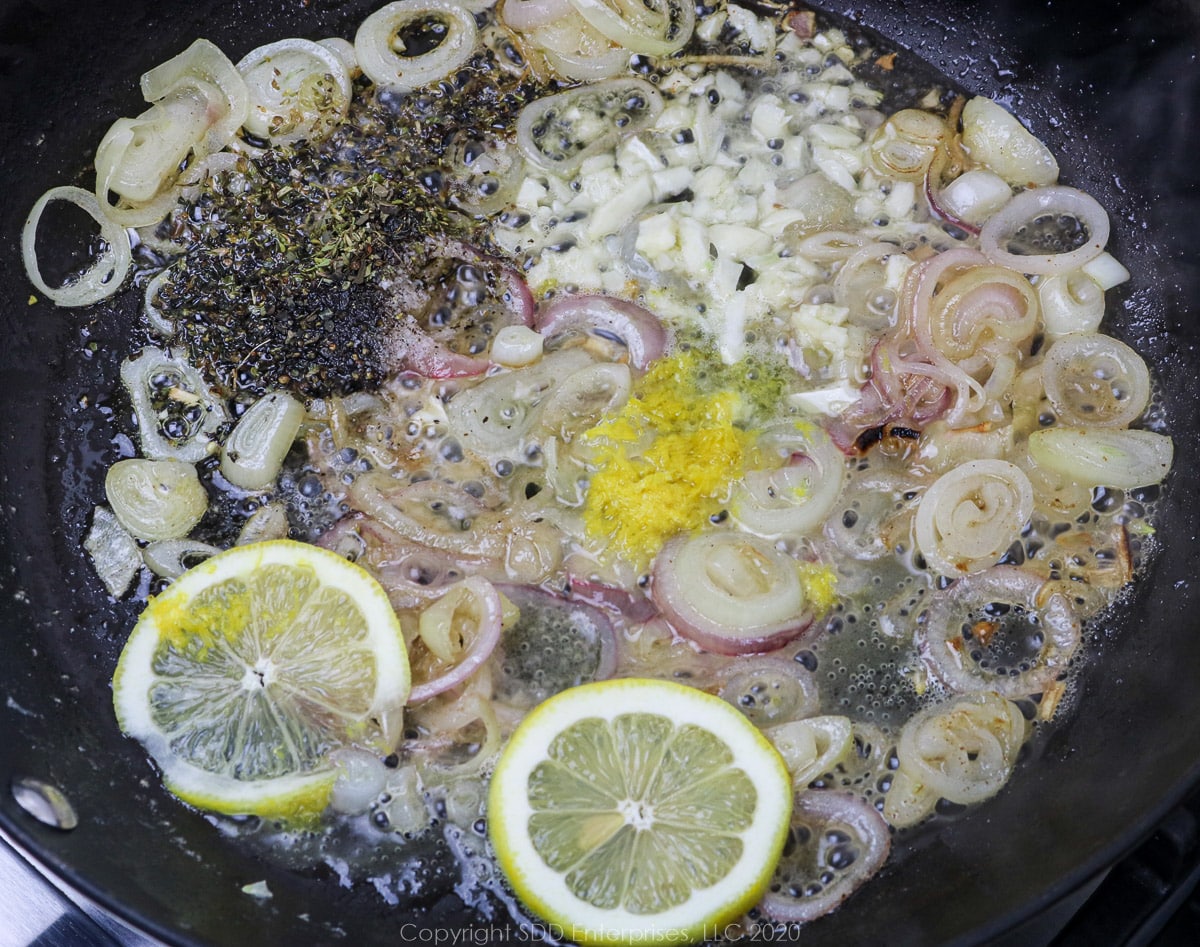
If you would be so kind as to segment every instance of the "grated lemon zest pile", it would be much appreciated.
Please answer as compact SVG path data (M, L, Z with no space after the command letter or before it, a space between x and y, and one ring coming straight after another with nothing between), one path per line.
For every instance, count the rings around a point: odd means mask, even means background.
M639 384L637 391L618 414L593 428L584 436L595 448L592 459L597 472L591 478L584 515L590 537L610 540L615 549L643 569L671 536L700 527L727 502L730 484L743 474L755 436L734 425L742 409L740 396L730 390L706 395L697 388L699 358L693 351L682 351L655 364Z

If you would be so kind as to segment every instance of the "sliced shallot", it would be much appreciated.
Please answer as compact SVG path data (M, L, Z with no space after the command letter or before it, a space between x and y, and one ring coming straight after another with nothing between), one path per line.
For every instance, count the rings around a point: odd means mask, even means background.
M449 588L444 595L422 612L419 621L419 638L435 660L434 666L440 669L434 676L414 685L409 698L409 703L419 703L457 686L471 676L491 654L500 638L502 613L502 606L499 594L492 584L481 577L472 576Z
M962 805L977 803L995 794L1009 778L1026 735L1026 722L1019 708L1013 702L994 693L983 692L958 697L929 707L910 718L901 731L897 748L900 769L930 788L937 796Z
M930 568L939 574L953 576L980 571L996 563L1019 537L1034 509L1034 491L1027 475L1011 462L997 459L971 460L945 473L930 486L921 500L915 518L915 539Z
M730 514L747 531L769 539L803 535L819 529L836 502L845 481L845 459L825 430L811 421L793 421L768 430L758 440L765 452L785 455L782 467L749 470L734 487L730 503Z
M440 238L427 240L421 247L420 263L391 287L395 305L402 316L383 342L383 361L395 371L410 370L429 378L476 377L493 367L486 350L499 329L511 325L533 326L535 302L523 278L513 268L480 249L458 240Z
M487 371L490 362L486 359L456 353L444 344L434 339L422 329L411 316L400 321L388 337L384 358L393 366L413 371L425 377L442 379L446 378L478 376Z
M731 662L718 675L720 687L717 695L734 706L756 725L761 728L813 716L819 710L819 697L816 682L811 672L799 662L777 655L761 655Z
M569 580L568 594L571 601L584 603L602 610L615 617L621 622L635 624L649 621L658 614L658 609L650 599L639 593L635 593L622 588L578 577L572 576Z
M1045 354L1042 375L1046 393L1061 423L1086 427L1125 428L1138 419L1149 402L1151 390L1150 374L1144 360L1131 348L1113 337L1097 333L1072 333L1056 341Z
M1026 190L1018 194L984 224L980 232L980 248L993 263L1027 274L1052 275L1065 273L1078 269L1101 254L1109 240L1110 224L1107 212L1094 198L1082 191L1064 186L1049 186ZM1075 249L1066 252L1016 253L1010 249L1010 242L1025 228L1043 218L1074 218L1086 231L1086 240Z
M918 622L916 641L922 660L931 673L954 693L971 693L991 690L1014 700L1042 692L1065 672L1081 638L1080 621L1067 597L1034 573L1012 566L1000 566L963 578L944 591L935 593Z
M343 518L320 537L318 544L365 566L383 586L393 607L397 609L423 608L442 594L446 588L470 575L487 571L487 560L435 549L407 539L401 534L371 517L356 513Z
M931 174L927 170L924 181L924 193L930 209L935 216L953 227L973 236L978 236L980 228L956 215L949 207L933 184Z
M813 617L805 599L795 562L765 539L734 531L725 531L678 537L666 544L653 563L651 596L675 631L708 651L730 655L772 651L798 636L811 625Z
M618 342L627 349L631 365L643 370L653 361L662 355L667 345L667 332L657 317L643 307L615 297L595 295L560 296L536 315L535 326L547 339L572 331L584 331Z
M513 30L521 32L542 27L561 19L570 14L572 10L569 0L505 0L499 7L499 19L507 26Z
M784 759L796 788L802 789L814 780L833 771L835 767L854 750L854 733L851 718L834 715L824 715L793 720L766 728L764 732Z
M131 267L132 253L129 240L123 228L107 218L94 194L72 186L60 186L48 190L35 203L26 220L21 233L21 252L27 275L35 287L59 306L86 306L105 298L120 290ZM81 276L54 288L47 284L41 273L36 246L37 231L45 206L54 201L64 201L74 204L88 214L98 226L104 246Z
M1031 433L1028 441L1029 455L1036 464L1084 487L1106 486L1129 489L1162 483L1172 468L1174 447L1171 437L1150 430L1054 426Z
M890 850L889 826L873 807L858 797L838 792L810 790L798 793L795 799L789 841L768 891L761 903L762 910L775 920L793 923L806 923L834 910L880 869Z
M361 71L378 86L405 93L438 80L462 67L477 49L478 31L474 16L461 5L443 0L411 0L387 4L363 20L355 36L354 47ZM427 21L436 21L441 28L440 42L430 51L406 57L403 33Z
M503 659L494 666L496 697L505 702L526 710L569 687L611 677L617 668L617 636L612 622L604 612L590 604L556 595L534 586L502 585L499 590L520 612L520 617L502 633L500 647Z

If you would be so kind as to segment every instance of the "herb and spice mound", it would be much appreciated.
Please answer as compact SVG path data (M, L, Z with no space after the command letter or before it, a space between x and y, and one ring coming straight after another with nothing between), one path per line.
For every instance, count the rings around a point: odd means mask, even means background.
M430 298L472 254L452 249L460 242L486 244L487 228L473 213L470 169L463 167L463 152L512 124L521 107L540 92L538 84L499 64L492 50L482 49L452 77L414 95L355 95L345 120L325 140L272 148L246 149L227 170L184 200L153 230L148 246L160 249L165 264L181 244L189 248L157 287L153 303L173 329L167 340L184 346L192 363L204 364L226 391L256 397L277 386L311 397L374 387L396 370L403 357L403 341L395 339L398 295L407 313L423 324L456 328L435 304L413 305L412 294Z
M22 247L33 284L62 306L102 304L136 277L151 345L129 352L120 371L137 449L111 466L84 545L111 596L152 596L117 668L118 719L162 767L168 787L268 857L303 870L320 863L414 909L453 891L490 919L499 905L531 930L542 917L581 941L723 936L809 921L839 907L886 862L894 833L937 831L936 811L985 804L1025 765L1021 750L1070 710L1094 628L1151 559L1155 502L1174 458L1149 369L1137 351L1103 331L1107 302L1131 276L1110 252L1107 211L1061 176L1051 150L999 103L952 88L906 56L795 10L779 17L730 2L570 0L403 0L372 12L349 38L283 39L233 60L203 39L141 78L148 110L116 121L97 149L95 192L56 187L34 207ZM101 226L100 254L66 286L46 285L33 250L41 209L57 199L77 203Z

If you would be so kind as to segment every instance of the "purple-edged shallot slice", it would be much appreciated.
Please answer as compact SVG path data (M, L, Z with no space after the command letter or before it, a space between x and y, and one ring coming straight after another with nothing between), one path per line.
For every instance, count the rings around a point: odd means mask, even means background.
M674 629L707 651L730 655L772 651L805 632L814 618L807 602L795 560L775 548L773 542L732 530L675 538L666 545L655 560L652 573L651 596Z

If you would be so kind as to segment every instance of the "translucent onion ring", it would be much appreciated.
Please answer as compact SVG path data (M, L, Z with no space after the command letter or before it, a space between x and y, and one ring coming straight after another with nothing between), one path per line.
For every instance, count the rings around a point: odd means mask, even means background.
M849 257L838 270L834 283L835 298L839 304L849 307L855 324L877 331L885 329L894 323L896 312L895 297L880 278L877 282L869 278L872 270L886 269L887 260L893 256L903 256L902 251L894 244L878 242L866 245ZM873 291L877 295L884 293L892 302L886 311L873 305L868 295Z
M652 122L665 107L662 93L643 78L621 77L574 88L532 101L521 110L517 121L516 142L529 159L538 165L564 175L573 170L589 156L611 146L624 135L630 135ZM617 113L627 121L622 128L612 118ZM590 120L576 123L577 115L588 115ZM582 125L582 135L576 125Z
M1042 374L1046 394L1059 418L1064 424L1090 427L1117 428L1127 427L1141 416L1150 399L1150 375L1144 360L1131 348L1113 337L1096 333L1074 333L1058 340L1046 351Z
M229 420L223 399L209 389L205 380L197 369L181 357L173 356L165 350L148 346L123 362L120 371L121 380L129 394L137 420L140 446L144 456L153 459L175 459L193 462L201 461L215 451L219 430ZM162 396L176 404L199 408L199 418L190 422L186 436L179 438L167 437L154 402Z
M943 150L949 131L944 120L938 116L920 109L905 109L895 113L876 130L870 141L869 154L877 168L886 175L913 182L922 181L929 176L931 166Z
M1007 268L986 266L972 268L950 280L933 300L930 324L933 343L949 358L957 362L973 354L990 340L997 340L1003 350L1010 350L1018 343L1032 335L1036 329L1040 308L1036 291L1024 276Z
M759 440L770 446L783 446L788 455L783 467L748 471L734 486L729 505L730 514L745 530L768 539L803 535L819 529L837 501L845 481L845 458L824 429L809 422L794 422L768 432Z
M803 789L814 780L833 771L837 765L851 754L854 744L854 733L851 721L847 716L823 715L794 720L767 728L763 731L783 757L797 789Z
M319 43L297 38L289 38L261 46L253 50L238 62L237 69L245 80L250 96L250 107L244 126L250 134L277 144L287 144L302 140L321 141L347 116L353 91L349 73L339 53Z
M137 542L119 522L113 512L104 506L95 506L92 525L85 538L83 546L90 556L94 567L109 594L116 599L124 595L144 562Z
M522 32L545 26L563 18L572 12L572 7L569 0L504 0L499 11L499 17L502 23L511 29Z
M971 693L992 690L1012 700L1040 693L1065 671L1081 639L1080 622L1066 597L1057 591L1046 594L1046 581L1033 573L1014 566L997 566L987 571L965 577L946 590L935 593L919 621L916 642L923 662L933 675L955 693ZM982 667L971 655L971 644L963 638L964 626L971 613L990 604L1016 605L1035 619L1042 641L1037 660L1024 670L1012 669L1009 673L995 674Z
M144 562L157 576L172 580L178 578L193 564L221 552L221 548L200 541L187 539L169 539L152 542L141 551Z
M344 517L319 537L318 544L368 568L384 588L393 607L399 610L425 607L442 594L445 589L469 575L483 572L489 564L483 557L469 557L431 548L412 541L380 522L359 512Z
M273 484L305 418L305 407L287 392L273 390L253 403L239 419L223 445L221 455L221 472L232 484L247 490L263 490Z
M663 56L679 51L690 39L695 27L695 4L690 0L656 0L663 10L651 9L651 4L636 0L614 0L615 7L604 0L569 0L570 4L586 22L609 40L635 53L644 55ZM673 22L673 13L677 14L677 22Z
M372 517L410 542L452 554L487 558L477 519L495 520L481 501L458 486L433 480L404 483L384 471L376 470L358 477L349 488L348 497L353 506Z
M217 46L205 39L198 39L190 46L178 55L143 74L140 81L141 90L147 102L158 102L179 89L202 82L220 89L220 100L208 94L209 108L214 111L214 118L203 141L197 144L197 157L217 152L233 139L247 117L249 106L249 94L244 81L234 64Z
M552 389L538 413L538 427L565 444L621 409L629 399L632 387L630 368L621 363L601 362L583 368L563 379Z
M982 385L941 351L934 338L933 323L933 306L939 287L954 280L955 276L986 263L988 259L982 254L969 248L958 248L943 252L911 268L906 276L900 305L905 327L916 342L919 354L925 357L937 371L936 377L954 391L954 402L949 415L950 423L957 423L966 415L980 410L986 402ZM920 373L920 365L910 364L905 369L910 373Z
M631 365L644 371L650 363L662 356L668 341L668 334L661 321L650 311L631 302L611 296L593 295L566 295L557 298L536 314L534 327L548 339L572 330L582 330L601 335L607 338L615 337L628 351Z
M1012 772L1026 733L1026 722L1019 708L1013 702L994 693L983 692L961 696L926 708L909 719L901 730L897 748L900 769L922 789L928 789L938 797L963 805L978 803L992 796L1006 783Z
M1107 212L1094 198L1082 191L1068 187L1056 185L1029 189L1018 194L984 224L980 233L980 248L991 262L1026 274L1055 275L1078 269L1101 254L1109 240L1110 224ZM1016 254L1008 250L1008 243L1020 228L1036 218L1047 214L1064 215L1076 218L1088 231L1087 243L1072 251L1048 254Z
M537 363L523 370L496 374L485 379L479 384L465 389L450 399L446 411L450 428L466 448L488 457L519 457L527 439L540 418L543 406L551 401L557 388L568 379L596 364L582 349L577 347L548 354Z
M341 37L333 36L317 41L320 45L336 55L339 59L348 76L352 80L361 73L353 43Z
M1054 426L1033 432L1028 439L1029 454L1035 463L1086 487L1106 486L1127 489L1159 484L1169 473L1173 459L1173 441L1169 436L1146 430Z
M954 401L959 372L955 375L922 359L913 349L913 343L899 332L883 335L873 348L870 358L871 377L861 390L862 396L857 404L831 425L830 432L840 449L852 456L860 452L857 440L864 430L878 427L887 422L910 422L920 428L945 415Z
M848 259L870 243L867 237L861 234L841 231L824 231L804 238L796 247L796 254L812 262L829 263Z
M414 715L420 726L443 736L430 741L430 745L422 746L420 741L409 742L406 747L411 751L426 757L418 762L426 782L453 777L469 777L479 772L499 751L502 741L501 725L495 701L474 689L475 682L486 676L481 673L475 676L460 695L448 695L436 703L427 703L420 707ZM455 746L474 748L475 752L465 760L454 763L438 762L436 751ZM483 739L462 735L462 731L476 722L483 725L484 730ZM451 734L461 734L457 739Z
M667 543L655 559L652 570L651 596L675 631L713 653L734 655L771 651L804 632L813 623L794 561L766 540L738 532L724 531L675 538Z
M1105 313L1105 293L1102 287L1084 271L1080 270L1044 278L1039 281L1037 290L1041 307L1043 323L1048 336L1056 336L1079 332L1094 332L1099 328Z
M820 703L817 684L812 673L799 662L777 655L760 655L731 662L717 674L718 696L734 706L759 728L795 721L810 717L819 711Z
M425 331L411 315L406 315L403 319L397 321L385 338L383 357L391 371L409 369L429 378L445 378L481 376L490 368L490 361L485 357L476 357L457 353Z
M796 793L792 818L792 838L796 843L785 855L761 904L762 911L776 920L791 923L806 923L833 911L877 872L886 860L890 849L890 833L887 823L870 804L855 796L838 792L815 790ZM787 872L802 853L806 863L794 866L803 873L798 877L787 878ZM822 876L833 876L831 881L822 884Z
M500 584L497 590L522 612L522 617L506 630L506 634L531 615L543 632L545 641L553 641L557 652L573 650L573 638L594 640L597 652L595 665L587 675L580 674L576 682L608 679L616 673L618 662L618 636L610 613L572 593L568 599L535 586ZM543 676L533 684L528 681L521 682L533 692L528 697L537 703L551 696L548 683ZM493 668L497 689L501 688L500 677L507 676L507 671ZM569 623L571 629L561 627L564 622Z
M420 703L461 683L473 674L491 654L501 636L502 605L499 594L491 583L479 576L472 576L451 587L435 602L424 610L420 617L420 637L440 660L447 663L458 657L452 667L431 679L414 685L409 697L409 703ZM453 643L457 617L465 609L474 629L474 635L460 655L452 654L444 645Z
M122 526L135 538L150 541L176 539L186 536L201 519L208 507L208 495L193 465L179 460L150 460L139 458L129 458L119 461L109 468L105 481L106 496L114 514Z
M132 256L130 242L124 228L104 215L95 195L78 187L60 186L48 190L35 203L24 224L21 235L22 256L28 278L40 292L60 306L69 307L89 305L115 294L121 287L131 266ZM57 200L71 202L86 212L99 226L101 236L107 246L81 276L59 287L51 287L45 282L38 267L36 244L37 229L46 205Z
M855 477L840 496L835 513L826 519L823 529L825 535L841 554L859 561L877 560L889 554L906 541L913 502L920 492L920 486L911 477L895 472L881 471L862 477Z
M437 81L464 65L474 52L477 44L478 32L474 16L461 6L448 0L399 0L388 4L366 18L359 27L354 42L359 65L363 73L378 86L398 91L410 91ZM447 34L439 45L428 53L406 58L396 51L397 33L402 29L424 19L435 19L447 25Z
M158 296L161 289L172 276L170 268L164 268L147 283L144 292L144 312L151 329L163 338L171 338L175 332L175 324L158 305Z
M541 55L554 72L565 78L587 82L610 78L627 69L632 54L630 50L612 44L572 9L569 15L539 27L527 34L527 40Z
M647 622L653 619L658 613L656 606L642 594L629 591L622 587L571 575L569 581L567 592L570 601L585 604L605 612L612 617L622 626Z
M942 475L926 491L917 509L914 525L916 542L930 568L940 574L950 576L979 572L996 563L1018 537L1033 512L1034 494L1029 479L1019 467L1004 460L982 459L967 462Z
M165 101L156 104L135 119L120 118L115 121L98 145L94 161L96 172L96 194L107 217L125 227L146 227L159 222L174 209L181 193L179 167L199 147L209 125L206 87L215 94L218 90L206 83L197 81ZM116 204L110 199L114 193L117 197Z
M136 208L149 204L176 183L181 165L199 144L210 126L208 95L201 86L206 86L216 95L219 91L205 83L196 83L155 104L135 118L118 118L98 143L95 159L97 194L102 201L107 201L108 192L112 191Z

